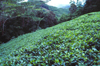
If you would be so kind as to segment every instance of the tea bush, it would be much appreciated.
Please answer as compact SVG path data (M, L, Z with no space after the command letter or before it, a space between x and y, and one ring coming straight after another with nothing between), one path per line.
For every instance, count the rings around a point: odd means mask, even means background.
M0 46L0 66L20 66L18 65L25 66L60 66L83 66L91 66L100 65L100 18L100 12L94 12L92 13L88 13L92 15L91 16L87 14L81 16L72 20L58 24L58 25L48 28L40 30L38 30L35 32L27 34L20 36L17 38L12 40L7 43Z

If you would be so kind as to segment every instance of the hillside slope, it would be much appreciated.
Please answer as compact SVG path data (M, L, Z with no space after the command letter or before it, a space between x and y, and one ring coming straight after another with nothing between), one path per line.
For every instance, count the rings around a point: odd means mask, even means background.
M52 6L46 5L48 4L43 4L42 7L53 12L58 18L61 17L62 14L66 14L70 13L69 8L64 9L66 8L59 8Z
M52 27L40 30L35 31L37 32L30 33L23 35L22 35L17 38L12 40L7 43L0 45L0 66L20 66L18 65L25 66L33 66L41 65L39 66L53 65L60 66L58 65L68 66L83 65L87 66L96 65L100 65L100 12L93 12L81 16L70 21L65 22Z

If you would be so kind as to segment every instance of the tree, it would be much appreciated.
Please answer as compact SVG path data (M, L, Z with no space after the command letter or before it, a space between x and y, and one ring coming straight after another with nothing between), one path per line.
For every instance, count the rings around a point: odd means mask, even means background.
M70 1L70 6L69 10L72 15L77 9L77 6L75 5L75 1L73 0Z
M82 7L82 2L78 0L77 0L77 4L76 2L77 7Z
M83 10L82 2L78 0L77 1L76 6L77 4L77 9L75 13L76 13L77 17L78 16L82 15L82 8Z
M43 12L45 11L42 11L41 4L45 4L45 2L39 0L37 1L34 0L33 2L22 2L22 3L20 2L20 3L16 0L16 4L15 2L14 4L15 0L14 2L11 2L8 0L10 2L6 2L5 0L4 1L0 1L1 2L3 3L0 3L1 6L0 7L1 8L0 11L0 43L9 41L11 39L14 37L16 38L17 37L20 35L34 31L35 31L41 27L42 28L44 28L55 25L56 24L55 21L56 23L55 15L51 12L44 14ZM43 21L44 19L45 23L41 21ZM18 0L20 1L21 1L22 0ZM47 20L49 21L46 21Z
M0 0L0 4L2 2L13 3L17 3L21 1L25 1L23 0Z
M67 14L62 14L62 16L60 18L59 23L71 20L70 14L65 15Z
M85 5L82 12L85 14L86 13L98 11L100 11L100 0L86 0Z

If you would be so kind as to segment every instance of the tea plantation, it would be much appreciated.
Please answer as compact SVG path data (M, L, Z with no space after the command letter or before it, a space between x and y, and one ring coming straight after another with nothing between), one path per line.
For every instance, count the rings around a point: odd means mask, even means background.
M99 66L100 64L100 12L93 12L81 16L72 20L64 22L52 27L40 30L38 30L35 32L22 35L17 38L13 39L7 43L3 44L0 45L0 66Z

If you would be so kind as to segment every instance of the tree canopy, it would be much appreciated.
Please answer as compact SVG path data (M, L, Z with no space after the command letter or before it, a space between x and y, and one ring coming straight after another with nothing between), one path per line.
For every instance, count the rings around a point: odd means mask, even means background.
M86 3L83 9L83 13L85 14L86 13L98 11L100 11L100 0L86 0Z
M0 1L1 2L3 3L0 3L1 7L0 5L0 42L2 39L4 43L5 42L9 40L14 37L16 37L20 35L34 31L35 31L40 28L44 28L52 26L56 24L57 24L55 16L53 12L50 12L48 9L48 12L43 12L42 4L43 4L47 3L42 1L43 0L34 1L36 0L31 0L27 2L19 2L23 0L20 0L13 1L7 0L9 1L3 0L4 1ZM30 2L31 1L33 2Z

